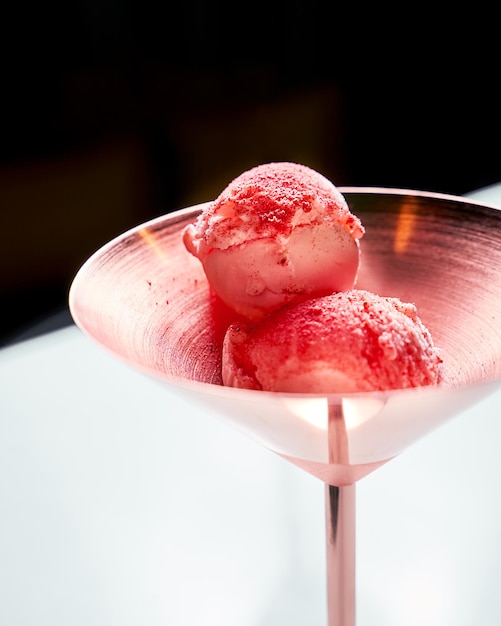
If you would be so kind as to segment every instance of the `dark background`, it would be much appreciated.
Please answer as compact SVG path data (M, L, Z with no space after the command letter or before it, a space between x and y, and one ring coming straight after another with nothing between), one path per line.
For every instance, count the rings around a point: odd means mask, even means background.
M338 185L391 186L461 194L501 180L500 144L499 51L489 32L498 23L495 15L476 16L470 8L439 16L411 6L385 14L381 6L366 8L316 2L255 2L243 5L196 1L162 7L146 2L80 0L69 3L19 3L2 11L2 79L0 129L0 306L2 313L1 343L12 342L27 325L66 307L67 289L75 272L88 255L113 236L149 218L215 197L232 178L254 164L274 160L297 160L317 169Z

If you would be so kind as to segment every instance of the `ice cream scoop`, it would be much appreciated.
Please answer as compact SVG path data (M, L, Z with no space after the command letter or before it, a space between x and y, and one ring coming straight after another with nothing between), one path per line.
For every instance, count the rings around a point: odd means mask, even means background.
M270 312L289 303L353 288L359 267L359 240L363 235L364 229L359 219L351 213L343 196L327 178L309 167L294 163L283 162L260 165L243 173L229 184L223 191L184 232L184 242L187 249L200 260L211 287L226 305L239 314L250 319L257 319Z
M415 306L390 297L382 297L364 290L352 290L291 305L269 315L258 323L234 323L228 328L223 345L222 372L224 385L242 388L284 392L323 393L358 392L406 388L438 384L442 379L442 360L429 332L419 317Z

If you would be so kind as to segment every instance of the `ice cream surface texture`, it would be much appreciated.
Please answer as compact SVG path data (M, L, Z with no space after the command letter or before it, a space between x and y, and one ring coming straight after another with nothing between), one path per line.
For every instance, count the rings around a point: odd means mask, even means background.
M209 204L196 221L185 230L183 239L187 249L200 260L212 289L230 309L250 319L258 319L272 311L289 303L353 288L359 267L359 239L364 235L364 229L359 219L351 213L343 196L331 182L319 173L303 165L286 162L262 164L245 172L230 183L215 201Z
M429 332L420 319L414 305L405 303L396 298L382 297L363 290L350 290L288 306L271 314L258 323L232 323L224 338L222 365L223 382L226 386L281 392L324 393L346 393L407 388L437 384L442 380L442 360Z

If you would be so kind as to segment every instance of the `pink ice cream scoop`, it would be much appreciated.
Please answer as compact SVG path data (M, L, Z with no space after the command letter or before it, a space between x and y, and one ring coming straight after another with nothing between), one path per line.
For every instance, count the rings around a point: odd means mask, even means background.
M231 324L224 339L222 369L224 385L242 388L286 392L322 393L357 392L406 388L438 384L442 379L442 360L429 332L420 319L413 304L402 303L398 298L381 297L367 291L352 290L291 305L271 314L258 323Z
M303 165L285 162L260 165L243 173L229 184L219 196L184 233L184 242L187 249L200 260L211 287L224 303L239 314L251 319L256 319L288 303L353 288L359 267L359 240L365 232L359 219L351 213L343 196L331 182L319 173Z

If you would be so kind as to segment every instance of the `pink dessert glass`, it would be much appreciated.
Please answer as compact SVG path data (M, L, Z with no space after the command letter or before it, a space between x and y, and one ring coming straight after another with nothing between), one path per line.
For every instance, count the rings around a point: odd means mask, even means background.
M360 217L367 231L361 242L362 258L357 287L417 304L420 316L442 350L446 379L441 387L354 394L328 394L324 395L272 393L225 388L221 383L220 347L228 318L209 288L200 263L184 250L181 234L185 226L194 220L203 206L196 206L162 216L127 232L105 245L82 266L70 288L70 309L76 323L87 336L135 368L165 382L170 388L209 409L272 451L324 481L326 488L327 597L329 626L355 626L355 483L406 449L410 444L499 387L501 376L501 210L453 196L395 189L341 188L353 212Z

